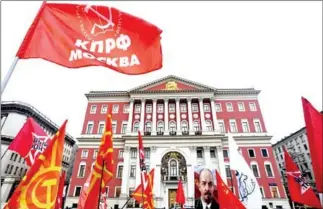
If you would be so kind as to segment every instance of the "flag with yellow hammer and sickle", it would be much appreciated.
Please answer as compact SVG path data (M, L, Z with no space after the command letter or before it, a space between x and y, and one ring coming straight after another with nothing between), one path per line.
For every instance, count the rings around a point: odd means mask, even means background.
M106 124L104 132L102 136L101 141L99 148L99 152L92 171L90 174L90 181L83 188L79 201L78 205L78 209L89 209L94 208L94 209L98 208L99 196L99 192L104 193L107 184L112 178L114 174L115 167L113 160L113 145L112 124L112 120L111 107L109 111L106 118Z
M4 208L7 209L52 209L55 207L59 184L63 153L66 126L67 120L66 120L51 141L49 145L43 153L39 155L34 164L30 168L27 173L22 180L7 203Z

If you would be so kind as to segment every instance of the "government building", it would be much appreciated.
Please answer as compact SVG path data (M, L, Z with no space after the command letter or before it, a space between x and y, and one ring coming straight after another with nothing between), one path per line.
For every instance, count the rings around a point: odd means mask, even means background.
M122 208L131 194L140 183L140 177L138 147L138 129L142 132L148 170L155 169L153 194L156 208L163 208L168 209L174 206L178 181L182 179L186 199L185 208L194 208L195 190L194 172L197 167L202 166L217 170L225 181L234 192L238 193L237 181L231 177L228 154L228 142L227 131L231 132L242 153L258 180L263 197L263 208L290 208L282 182L270 141L272 137L267 132L258 101L259 91L252 88L240 89L219 89L171 75L125 91L94 91L84 94L88 100L81 136L77 139L79 143L65 207L76 208L82 188L90 172L97 155L102 133L105 125L105 119L108 108L112 107L112 113L114 140L115 177L107 184L108 207L113 209ZM139 204L132 199L127 203L125 208L139 208Z

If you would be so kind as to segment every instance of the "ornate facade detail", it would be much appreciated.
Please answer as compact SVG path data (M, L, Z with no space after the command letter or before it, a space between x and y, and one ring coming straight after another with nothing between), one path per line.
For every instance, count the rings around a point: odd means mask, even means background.
M131 147L129 146L125 146L124 151L125 152L130 152Z
M204 151L205 152L206 152L210 151L210 147L206 146L203 147Z
M168 81L165 85L165 90L179 90L177 86L177 83L174 81Z
M187 177L187 168L186 161L183 155L178 152L174 151L170 152L169 152L163 156L161 164L161 180L165 182L166 181L177 181L181 179L182 181L186 181Z

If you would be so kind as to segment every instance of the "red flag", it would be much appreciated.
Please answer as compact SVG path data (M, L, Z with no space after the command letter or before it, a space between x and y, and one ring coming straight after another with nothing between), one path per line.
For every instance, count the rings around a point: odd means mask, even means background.
M67 172L63 171L59 182L59 185L57 197L55 209L62 209L63 205L62 207L63 199L64 184L65 182L66 173Z
M222 179L218 172L216 170L216 176L218 195L218 201L220 208L221 209L246 209L244 205L241 202L232 192L225 184Z
M105 132L103 133L99 149L99 152L92 171L90 175L90 181L88 185L86 185L86 189L82 190L81 198L79 200L78 209L98 208L99 192L103 193L105 192L107 183L112 179L114 172L113 149L112 121L112 116L111 112L112 108L110 108L106 118Z
M148 184L146 189L143 193L142 190L142 185L140 184L131 195L131 197L135 199L138 203L144 202L143 208L146 209L152 209L154 208L153 197L152 193L154 182L154 169L153 169L149 172L148 177ZM144 201L143 202L143 197L146 200Z
M145 161L145 154L142 139L141 133L142 132L138 131L139 150L139 163L141 171L141 183L143 186L144 190L146 190L148 182L148 178L146 166Z
M302 98L302 102L305 122L309 147L312 163L316 184L316 188L318 192L323 193L323 149L323 116L320 112L316 110L308 100L303 97Z
M24 125L20 130L17 135L9 146L8 149L14 151L18 153L23 157L24 157L28 166L31 166L39 155L41 153L45 150L50 140L48 136L44 131L33 119L34 118L29 117Z
M91 172L88 177L82 188L81 194L80 195L77 209L83 209L88 195L88 190L90 183L91 178L92 176L92 172Z
M52 3L44 3L40 9L34 21L30 27L17 53L17 57L21 59L36 58L40 58L70 68L75 68L91 66L99 66L108 67L121 73L134 75L147 73L162 68L162 53L160 40L162 31L154 25L142 19L126 13L112 7L104 6Z
M60 178L60 174L62 167L63 150L64 146L65 135L66 125L67 121L65 121L58 131L49 144L47 149L36 159L34 164L30 168L27 173L20 182L18 186L4 208L7 209L28 208L39 209L43 208L52 209L55 207L58 190L58 183Z
M286 167L286 173L288 181L288 187L292 201L296 202L310 206L317 208L321 208L320 201L306 180L302 175L297 166L289 155L285 148L283 148L284 150L285 161Z
M182 208L185 203L185 196L182 182L183 181L179 180L178 185L176 197L176 202L180 204L181 206Z

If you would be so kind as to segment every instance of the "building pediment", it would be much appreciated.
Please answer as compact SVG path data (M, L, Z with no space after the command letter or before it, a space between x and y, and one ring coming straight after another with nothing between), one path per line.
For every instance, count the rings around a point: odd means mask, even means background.
M128 92L134 93L132 92L158 92L169 91L173 92L180 91L214 91L217 89L196 82L181 78L173 75L169 75L169 76L150 82L132 89Z

